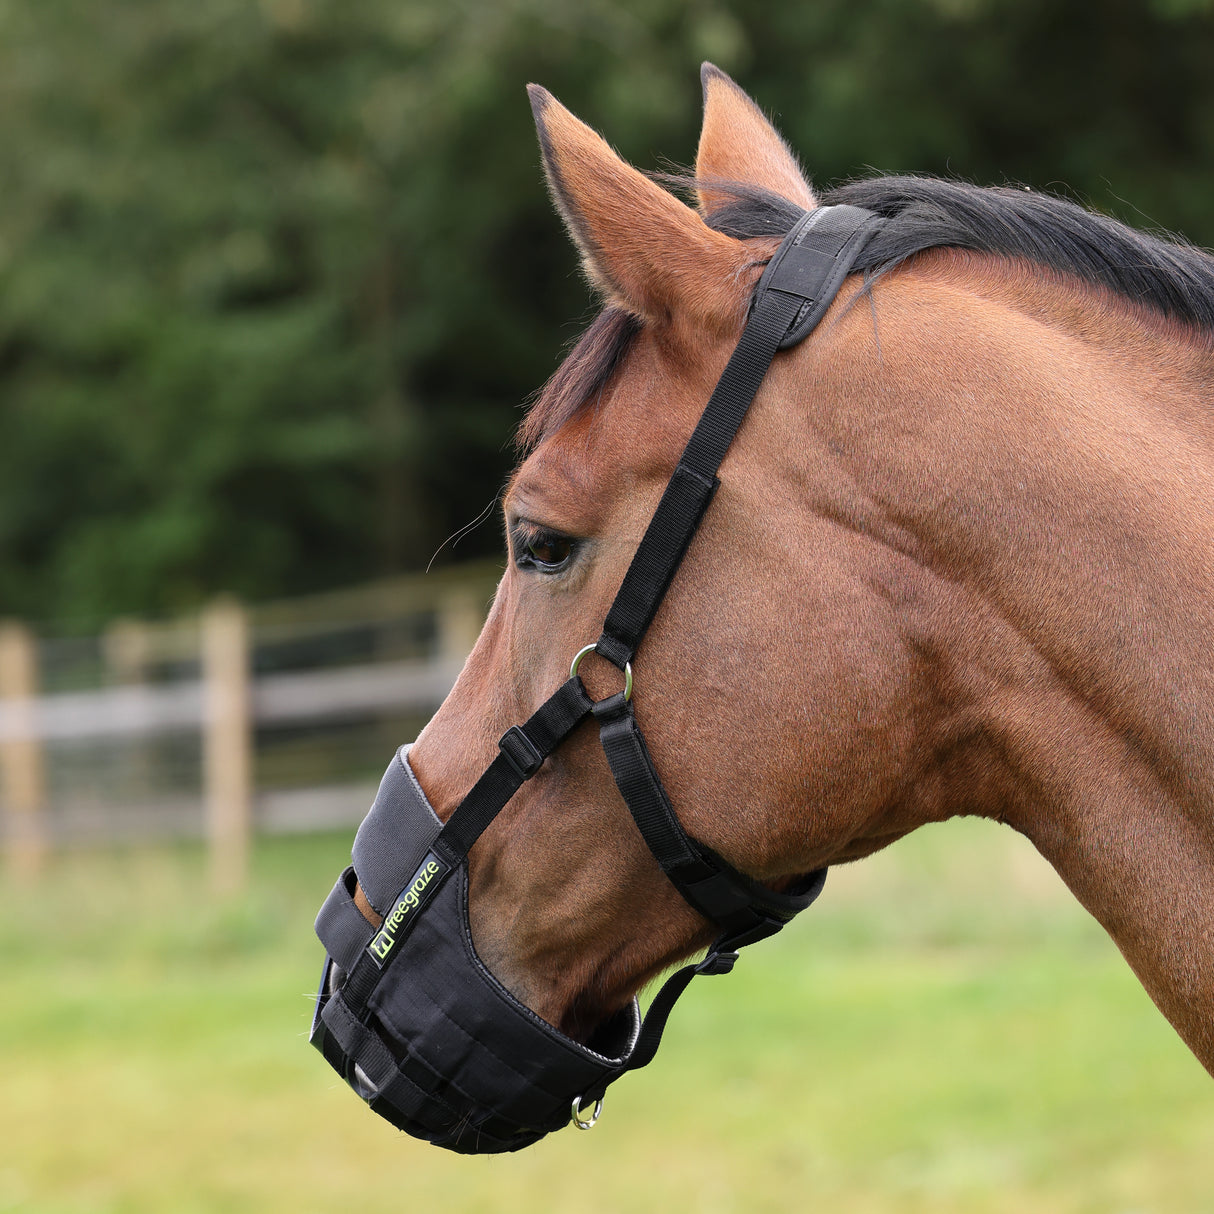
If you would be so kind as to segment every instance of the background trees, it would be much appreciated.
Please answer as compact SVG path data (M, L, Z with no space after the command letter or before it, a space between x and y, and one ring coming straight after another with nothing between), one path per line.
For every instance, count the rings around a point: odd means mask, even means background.
M544 193L523 83L539 79L643 168L693 157L699 115L698 62L713 58L767 106L820 183L868 171L922 171L1063 190L1139 225L1181 230L1201 244L1214 242L1214 4L1185 0L833 0L775 6L752 0L267 0L9 1L0 4L0 611L83 629L118 611L175 611L223 588L252 598L293 593L423 564L445 538L491 503L512 460L509 440L519 409L594 307ZM493 516L453 549L457 558L500 548Z

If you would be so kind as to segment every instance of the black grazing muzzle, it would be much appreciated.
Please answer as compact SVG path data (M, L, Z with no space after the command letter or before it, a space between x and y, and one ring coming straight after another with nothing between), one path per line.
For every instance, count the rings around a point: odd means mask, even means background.
M585 1129L595 1122L608 1083L653 1059L672 1007L694 975L729 972L740 948L775 933L818 896L826 870L816 870L776 893L741 872L683 831L645 744L631 704L632 661L719 483L715 474L776 352L805 338L824 314L860 250L882 220L858 208L839 206L810 211L783 240L756 289L749 321L673 474L595 643L577 653L568 680L525 721L502 736L497 756L444 824L435 814L402 749L391 763L353 847L353 866L344 872L321 909L315 928L327 952L310 1039L355 1091L392 1124L419 1138L466 1154L516 1150L571 1121ZM558 746L592 716L620 794L661 869L692 907L722 930L703 960L675 972L655 996L643 1022L635 1000L597 1029L586 1045L572 1040L514 998L475 953L468 917L468 853L485 828ZM592 649L625 673L625 691L593 702L577 674L578 662ZM353 901L356 880L383 923L374 929Z
M477 956L469 928L467 862L452 867L432 849L442 828L412 772L404 747L386 772L374 805L355 842L354 855L364 893L385 922L374 932L353 901L353 867L342 875L318 916L317 931L329 952L313 1027L313 1039L331 1063L377 1112L410 1134L467 1154L515 1150L568 1123L575 1098L584 1104L601 1098L608 1082L625 1068L638 1039L641 1021L636 1001L601 1026L587 1045L577 1043L548 1024L512 996ZM361 1017L351 1006L346 975L358 972L359 965L375 980ZM384 838L391 837L391 851L383 851Z

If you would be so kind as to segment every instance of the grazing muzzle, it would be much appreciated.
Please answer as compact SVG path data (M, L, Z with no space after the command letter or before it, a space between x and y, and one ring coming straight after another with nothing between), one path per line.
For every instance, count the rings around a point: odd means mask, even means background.
M477 956L469 927L467 861L451 864L433 849L442 827L409 767L406 747L393 760L354 846L355 867L343 873L319 914L316 929L328 952L311 1038L333 1065L375 1111L409 1134L467 1154L515 1150L568 1123L575 1100L582 1106L601 1098L608 1082L626 1068L642 1023L636 1001L604 1023L586 1046L566 1037L513 997ZM384 921L374 930L352 901L355 868L365 895ZM373 985L364 998L360 988L369 979Z
M568 679L521 725L512 726L499 741L499 753L445 823L439 821L408 764L407 747L394 758L354 844L353 861L322 906L315 928L327 951L311 1039L345 1080L381 1115L410 1134L466 1154L516 1150L571 1121L585 1129L594 1124L608 1083L654 1058L670 1011L694 975L729 973L739 948L772 935L819 895L826 870L805 874L779 893L768 889L691 837L682 829L649 753L632 707L632 660L719 485L716 473L775 354L805 337L825 313L856 257L881 219L858 208L839 206L810 211L784 239L756 288L750 318L671 478L595 642L577 653ZM566 738L592 717L618 790L660 868L689 904L722 930L702 961L676 971L654 997L643 1022L636 1001L601 1025L586 1045L572 1040L513 998L476 954L468 918L468 853L487 826ZM593 650L624 672L624 691L595 703L577 675L579 661ZM353 901L356 880L383 923L374 929Z

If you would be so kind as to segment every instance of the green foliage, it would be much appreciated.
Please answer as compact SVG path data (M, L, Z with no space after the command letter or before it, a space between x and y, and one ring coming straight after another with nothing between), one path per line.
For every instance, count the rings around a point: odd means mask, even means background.
M296 593L424 563L440 542L493 498L510 463L508 439L520 404L548 373L591 305L544 194L523 83L538 78L642 166L692 158L700 109L695 65L712 57L769 107L819 182L879 166L1068 189L1094 205L1214 243L1214 8L1203 0L914 0L769 5L750 0L361 0L224 0L113 2L2 0L0 25L0 611L85 627L117 611L174 611L222 588L251 597ZM500 541L492 520L463 542L455 556L495 551Z

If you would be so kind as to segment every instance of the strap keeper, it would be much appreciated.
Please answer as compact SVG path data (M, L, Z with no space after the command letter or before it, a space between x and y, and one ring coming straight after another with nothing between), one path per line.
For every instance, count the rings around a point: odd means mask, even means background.
M595 652L622 671L635 655L635 645L631 645L604 630L595 645Z
M625 698L623 693L617 693L595 703L590 711L601 726L605 723L618 720L629 715L632 711L629 701Z
M724 951L720 952L713 949L695 967L695 974L714 975L729 973L738 959L738 953L734 951Z
M537 772L544 762L544 756L520 726L515 725L509 728L500 739L498 744L501 751L510 765L522 780L527 780Z

